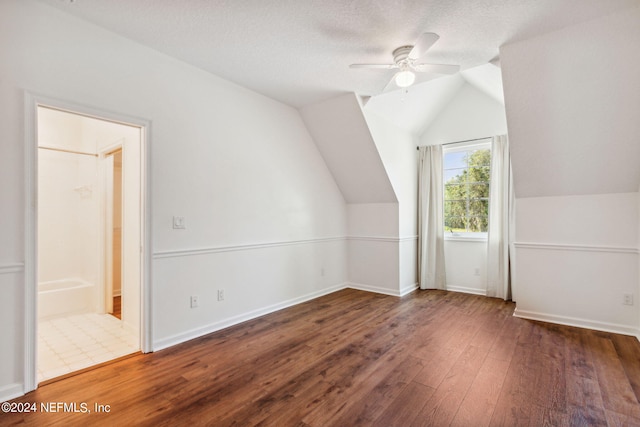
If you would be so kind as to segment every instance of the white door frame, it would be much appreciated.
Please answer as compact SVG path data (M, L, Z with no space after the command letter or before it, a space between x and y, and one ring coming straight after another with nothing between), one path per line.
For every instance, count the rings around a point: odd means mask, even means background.
M25 220L25 254L24 271L25 276L24 299L25 308L24 327L24 393L35 390L38 384L37 377L37 213L38 188L37 181L38 164L37 135L37 106L49 107L71 113L127 125L139 127L141 131L141 212L141 285L141 320L140 331L141 339L140 346L143 353L152 352L152 330L151 241L151 218L150 137L151 121L48 97L25 92Z
M114 147L109 147L99 153L99 171L103 193L100 201L102 205L101 225L101 234L105 242L101 247L101 256L103 268L100 275L102 279L99 306L101 313L112 313L113 311L113 244L113 206L114 196L113 191L114 164L113 153L118 150L122 150L122 143Z

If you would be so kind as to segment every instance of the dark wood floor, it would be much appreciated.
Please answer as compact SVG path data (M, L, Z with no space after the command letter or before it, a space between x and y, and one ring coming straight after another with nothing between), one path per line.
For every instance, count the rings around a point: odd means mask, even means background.
M110 405L110 413L0 414L0 424L25 423L29 425L76 425L351 426L358 425L393 426L425 425L430 426L543 426L608 426L640 425L640 343L631 337L535 322L511 317L515 305L495 299L441 291L418 291L402 299L352 290L344 290L156 353L137 356L41 387L15 402L85 402L93 412L95 404Z
M112 315L117 318L121 320L121 296L116 296L114 297L113 298L113 311Z

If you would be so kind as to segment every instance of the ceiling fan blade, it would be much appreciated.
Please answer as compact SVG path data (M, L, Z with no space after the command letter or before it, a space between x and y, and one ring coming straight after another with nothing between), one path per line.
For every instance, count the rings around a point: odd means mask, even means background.
M352 64L351 63L350 68L360 68L379 69L392 69L397 68L397 64Z
M457 73L460 69L460 65L436 64L415 64L413 69L417 72L427 72L439 74L453 74Z
M416 60L424 56L429 49L439 38L438 34L432 33L428 32L421 34L413 48L409 54L409 59Z

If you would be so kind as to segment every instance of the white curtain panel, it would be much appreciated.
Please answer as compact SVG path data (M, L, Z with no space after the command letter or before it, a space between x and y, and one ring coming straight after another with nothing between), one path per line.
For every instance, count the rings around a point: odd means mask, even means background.
M443 161L442 146L424 146L419 148L419 173L418 196L418 273L420 289L446 289L444 250L443 199Z
M510 255L509 246L512 238L514 198L513 185L509 151L509 144L507 135L500 135L492 138L489 215L487 259L487 296L501 298L507 300L511 299L510 262Z

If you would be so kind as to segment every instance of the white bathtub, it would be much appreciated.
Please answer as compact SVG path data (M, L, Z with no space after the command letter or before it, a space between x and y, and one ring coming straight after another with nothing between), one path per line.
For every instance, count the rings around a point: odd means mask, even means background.
M38 318L43 319L66 315L95 311L95 285L80 279L66 279L39 283L38 288Z

